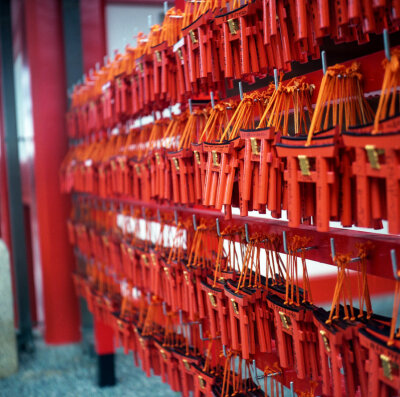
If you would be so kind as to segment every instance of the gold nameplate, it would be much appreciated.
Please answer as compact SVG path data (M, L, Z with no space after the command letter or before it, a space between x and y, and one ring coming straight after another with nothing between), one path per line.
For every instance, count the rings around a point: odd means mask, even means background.
M239 315L239 311L238 304L235 300L231 298L232 306L235 314L238 315Z
M148 259L146 255L144 254L141 255L143 261L144 261L145 266L148 266L149 262L148 264Z
M256 138L252 137L253 138L250 138L252 154L257 155L261 154L260 153L258 149L258 146Z
M320 330L320 334L322 338L325 348L328 353L331 351L329 341L327 337L326 332L324 330Z
M209 299L213 307L216 307L217 305L215 296L210 292L208 292Z
M182 50L179 48L177 52L180 60L183 61L183 57Z
M368 160L370 164L371 168L376 169L380 169L379 156L380 153L379 152L375 147L374 145L366 145L365 148L367 154Z
M190 370L190 363L185 359L182 360L182 361L186 370Z
M183 274L185 280L188 285L189 283L189 276L187 271L184 271Z
M123 322L122 321L118 319L117 322L118 327L121 329L125 328L124 327Z
M290 319L284 312L280 311L279 312L279 316L280 316L283 327L288 330L290 329L291 322Z
M173 157L172 159L174 163L176 170L178 171L180 170L179 163L177 159L178 158Z
M381 362L384 375L387 379L392 380L392 364L389 357L383 354L381 354L380 357Z
M231 19L230 19L226 22L228 22L228 26L231 34L234 35L236 35L238 33L239 27L237 20Z
M221 166L220 165L218 161L218 156L216 151L212 151L212 153L213 165L219 167L217 166Z
M167 356L164 350L160 349L160 353L163 359L166 360L167 358Z
M198 151L194 151L194 155L197 163L199 165L201 164L200 160L200 156Z
M198 40L197 40L195 32L193 30L189 32L189 35L193 44L199 43L198 42Z
M200 386L203 390L206 386L206 383L204 379L200 376L198 376Z
M306 176L310 176L310 167L308 159L306 155L298 155L298 157L300 168L302 175Z

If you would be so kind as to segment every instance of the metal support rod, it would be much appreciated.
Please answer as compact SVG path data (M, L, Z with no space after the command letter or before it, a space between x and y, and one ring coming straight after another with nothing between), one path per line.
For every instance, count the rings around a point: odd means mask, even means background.
M181 308L179 311L179 319L181 327L183 328L183 314Z
M204 341L208 341L214 339L218 339L221 337L219 336L215 338L206 338L204 337L203 332L202 324L203 323L199 322L199 335L201 340Z
M243 100L243 90L242 81L239 81L238 86L239 88L240 100Z
M332 260L335 261L336 254L335 247L335 243L334 238L330 238L331 254ZM362 258L358 257L355 257L350 259L350 262L355 262L360 260Z
M188 99L188 102L190 114L191 114L193 113L192 100L193 99Z
M393 275L396 280L400 280L400 277L397 264L397 260L395 248L390 251L392 265L393 269Z
M215 107L214 93L212 90L210 93L210 97L211 101L212 109L216 108Z
M285 253L288 254L287 243L286 231L283 231L282 236L283 234L283 248Z
M216 228L218 237L221 237L220 226L219 218L216 218Z
M286 231L284 231L282 232L283 238L283 245L284 251L287 255L289 252L287 246L287 238ZM307 251L312 249L316 249L318 247L314 246L309 246L311 247L306 247L297 249L296 252L297 253L304 251Z
M179 311L179 318L181 327L183 328L183 326L187 325L191 325L200 324L200 322L199 321L189 322L184 323L183 320L183 312L181 308Z
M248 225L246 222L245 227L245 233L246 243L249 243L250 242L248 229Z
M159 207L157 210L157 218L159 223L161 223L161 215Z
M290 383L290 397L294 397L295 396L294 389L294 383L292 380Z
M282 372L277 372L273 373L265 375L258 376L257 379L264 379L265 377L269 378L273 378L275 376L282 374Z
M322 65L323 74L325 75L327 70L327 63L326 52L324 49L321 53L321 57Z
M279 86L278 70L275 67L274 72L274 79L275 89L277 90Z
M385 55L388 61L390 61L391 60L390 47L389 33L387 29L385 28L383 31L383 39Z
M335 249L335 245L334 238L330 238L330 242L331 252L332 261L335 261L336 254Z

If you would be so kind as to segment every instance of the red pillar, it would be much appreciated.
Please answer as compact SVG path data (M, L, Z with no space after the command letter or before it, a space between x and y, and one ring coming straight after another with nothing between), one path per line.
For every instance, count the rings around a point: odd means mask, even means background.
M183 11L185 7L185 0L175 0L175 6L176 8L181 10Z
M33 237L38 239L40 250L42 268L45 328L45 341L54 344L80 341L80 323L78 303L74 290L71 274L74 268L74 259L71 248L68 244L66 222L70 209L70 197L61 194L59 187L59 167L68 147L65 128L66 92L62 27L61 2L50 0L25 0L24 7L26 50L30 73L34 138L34 157L33 162L35 187L32 192L31 200L36 202L37 213L38 235Z
M104 0L92 0L80 1L81 21L81 34L82 44L83 66L84 72L87 73L92 67L93 69L98 61L102 66L104 57L106 53L105 15L105 4Z

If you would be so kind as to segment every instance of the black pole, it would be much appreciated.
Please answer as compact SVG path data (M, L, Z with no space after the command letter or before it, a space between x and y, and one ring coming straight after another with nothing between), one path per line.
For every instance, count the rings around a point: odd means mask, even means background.
M62 11L64 42L64 52L66 71L66 79L68 90L71 91L73 87L78 81L82 79L83 73L82 43L81 38L80 7L80 0L62 0ZM114 354L96 354L98 365L97 382L99 387L112 386L116 384L115 369L115 358ZM87 308L86 302L81 297L80 304L83 332L84 338L87 333L85 330L93 330L93 320Z
M33 349L32 326L29 297L29 283L25 228L23 207L18 145L14 79L13 50L11 18L11 7L10 0L2 0L0 4L0 30L2 99L3 107L5 139L5 148L7 168L9 209L11 232L11 256L14 269L18 316L18 328L17 337L19 350L31 351Z

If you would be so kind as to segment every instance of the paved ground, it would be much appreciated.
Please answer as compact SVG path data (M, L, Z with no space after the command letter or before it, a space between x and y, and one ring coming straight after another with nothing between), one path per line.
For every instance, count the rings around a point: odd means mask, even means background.
M132 355L125 355L119 350L116 359L116 371L118 384L114 387L99 389L96 385L96 368L97 364L96 357L91 353L89 347L91 339L91 333L85 332L86 337L89 342L78 344L55 347L45 345L38 333L35 338L35 353L31 355L23 355L20 359L19 372L6 379L0 379L0 397L90 397L94 396L105 397L112 396L137 397L178 396L181 394L172 392L167 384L163 384L159 377L147 378L142 371L134 366ZM390 315L393 304L393 296L389 295L374 299L373 306L375 312L385 315ZM290 392L286 388L284 397L290 397ZM330 305L326 305L328 310Z
M134 366L132 355L125 355L119 351L116 358L116 372L119 383L114 387L99 389L96 385L96 358L83 349L79 344L55 347L46 346L41 338L36 337L35 345L36 349L34 355L25 355L21 357L19 372L6 379L0 379L0 397L60 397L69 396L73 397L110 396L132 396L136 397L147 396L166 396L177 396L181 394L172 392L167 384L163 384L159 377L147 378L142 371Z

